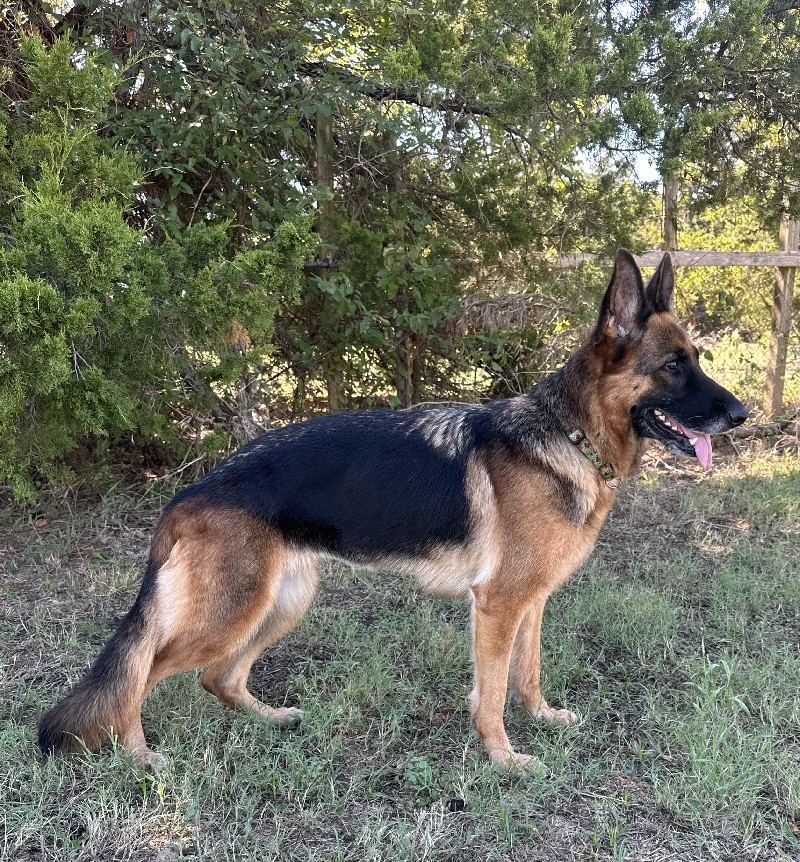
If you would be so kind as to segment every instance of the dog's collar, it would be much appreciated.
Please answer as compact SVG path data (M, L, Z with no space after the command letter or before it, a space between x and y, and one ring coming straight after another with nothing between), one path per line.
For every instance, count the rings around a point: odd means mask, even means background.
M613 465L609 462L605 461L582 429L576 427L567 433L568 438L578 449L595 467L603 478L607 481L614 479L616 474Z

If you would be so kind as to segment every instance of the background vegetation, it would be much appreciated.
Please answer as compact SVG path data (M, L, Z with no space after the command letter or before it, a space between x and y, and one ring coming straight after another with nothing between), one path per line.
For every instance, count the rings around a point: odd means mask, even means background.
M557 272L546 266L559 252L653 246L659 241L657 179L680 179L682 242L724 248L773 247L779 212L795 206L800 114L798 10L770 0L742 0L699 7L694 2L542 4L451 2L193 2L49 3L8 3L0 14L0 163L0 479L29 500L37 483L110 462L163 472L183 463L201 465L268 426L329 410L484 398L524 389L564 356L591 317L607 271ZM697 270L683 281L681 306L722 357L748 355L740 382L764 361L746 345L764 344L771 287L766 273Z

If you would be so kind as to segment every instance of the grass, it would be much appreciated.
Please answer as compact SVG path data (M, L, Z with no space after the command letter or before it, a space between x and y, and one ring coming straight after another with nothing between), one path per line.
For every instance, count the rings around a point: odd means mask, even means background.
M301 627L256 664L250 681L254 691L268 703L303 706L305 721L289 733L264 726L246 714L226 711L198 686L196 674L179 675L158 687L143 709L147 738L172 759L171 770L156 777L136 769L122 753L112 750L41 764L34 747L37 718L84 669L135 594L149 535L164 499L152 490L118 488L97 500L51 498L37 514L8 512L0 528L2 612L0 619L0 792L3 828L0 858L18 860L289 860L800 859L800 577L800 479L797 454L750 451L705 476L671 461L626 486L590 561L548 605L543 632L543 684L552 704L574 708L583 716L579 726L557 729L534 724L513 706L507 710L509 733L519 750L537 754L543 769L531 776L505 776L490 768L469 726L470 655L468 610L463 602L432 599L399 577L331 566L317 601Z

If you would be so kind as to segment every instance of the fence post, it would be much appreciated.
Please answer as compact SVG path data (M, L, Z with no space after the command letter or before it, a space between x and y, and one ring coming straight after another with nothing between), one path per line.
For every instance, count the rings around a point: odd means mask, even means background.
M771 333L766 372L766 383L764 396L763 409L766 419L770 420L782 410L792 304L796 269L792 267L777 267L771 315ZM800 228L800 220L783 213L780 224L779 235L779 251L797 251Z

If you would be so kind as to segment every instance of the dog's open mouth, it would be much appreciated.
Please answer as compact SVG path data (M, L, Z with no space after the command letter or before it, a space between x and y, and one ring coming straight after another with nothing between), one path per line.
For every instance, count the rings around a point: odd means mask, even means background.
M668 447L687 455L695 455L705 472L712 468L712 447L711 440L708 434L687 428L679 422L658 409L649 410L649 417L656 437Z

